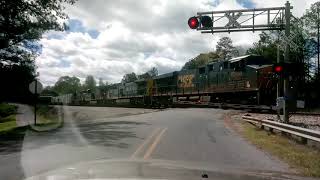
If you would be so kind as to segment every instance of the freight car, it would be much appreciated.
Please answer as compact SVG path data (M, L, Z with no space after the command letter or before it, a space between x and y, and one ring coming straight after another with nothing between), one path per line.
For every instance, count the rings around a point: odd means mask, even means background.
M275 84L272 80L272 64L269 60L265 59L261 56L253 55L247 55L227 60L217 60L197 69L189 70L177 71L157 76L151 79L140 79L134 82L125 84L121 83L115 85L109 90L107 99L116 104L119 102L124 102L132 104L142 104L148 106L158 106L163 105L167 106L171 104L175 101L184 100L182 101L211 102L221 102L248 104L261 104L270 105L275 96L276 89Z

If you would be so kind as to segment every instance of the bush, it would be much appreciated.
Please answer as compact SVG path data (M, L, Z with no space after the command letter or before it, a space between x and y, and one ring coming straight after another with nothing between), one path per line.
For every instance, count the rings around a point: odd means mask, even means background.
M17 111L17 107L13 105L2 103L0 105L0 117L6 117L10 115L15 114Z
M58 114L57 113L57 109L52 106L44 105L39 105L37 108L37 114L47 117L54 115Z

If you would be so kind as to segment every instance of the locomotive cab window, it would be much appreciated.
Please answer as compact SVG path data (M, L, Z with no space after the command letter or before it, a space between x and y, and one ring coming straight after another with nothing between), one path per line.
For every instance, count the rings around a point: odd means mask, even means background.
M235 71L240 72L241 71L245 71L245 63L242 61L237 61L239 62L230 63L230 68Z
M223 64L223 68L226 69L230 68L228 66L229 63L228 62L224 62Z
M235 70L235 63L230 63L230 69Z
M205 72L205 67L201 67L200 69L199 67L199 74L204 74Z
M211 65L208 65L208 69L209 73L211 71L213 71L214 67L212 63Z

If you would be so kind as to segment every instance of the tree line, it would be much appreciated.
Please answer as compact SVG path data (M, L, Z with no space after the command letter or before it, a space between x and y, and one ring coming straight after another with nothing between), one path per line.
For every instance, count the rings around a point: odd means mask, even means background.
M106 93L109 89L113 87L114 85L104 81L102 78L98 78L98 84L96 80L93 75L88 75L85 79L84 83L81 83L81 81L78 77L72 76L63 76L58 79L56 83L52 86L47 86L42 93L42 95L52 96L56 96L65 94L85 92L90 92L95 93L98 89L99 93ZM134 72L130 73L124 75L121 81L121 83L128 83L133 82L139 79L147 79L152 78L158 75L158 70L154 67L152 68L146 72L139 75L136 75Z

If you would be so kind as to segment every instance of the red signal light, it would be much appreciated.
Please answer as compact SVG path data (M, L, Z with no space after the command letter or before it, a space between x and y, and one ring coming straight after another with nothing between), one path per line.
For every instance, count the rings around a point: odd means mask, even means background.
M281 66L275 66L274 71L278 73L282 72L283 71L283 67Z
M191 17L190 19L189 17L188 24L191 29L195 29L198 28L199 24L198 18L196 17Z

